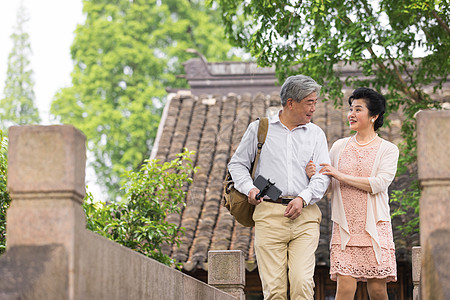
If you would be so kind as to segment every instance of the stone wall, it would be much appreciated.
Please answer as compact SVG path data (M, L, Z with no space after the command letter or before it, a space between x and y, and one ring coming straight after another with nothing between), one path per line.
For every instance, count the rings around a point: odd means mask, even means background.
M7 213L7 250L0 259L0 299L158 299L181 300L202 299L230 300L236 298L226 293L89 231L85 227L85 216L81 206L85 193L86 140L84 135L72 126L66 125L56 126L12 126L9 131L8 168L8 187L12 200L11 205Z
M437 300L450 299L450 221L450 159L447 152L450 147L450 110L440 111L422 111L417 116L418 175L422 188L420 203L421 267L420 279L421 283L420 289L421 299L428 300L428 299Z

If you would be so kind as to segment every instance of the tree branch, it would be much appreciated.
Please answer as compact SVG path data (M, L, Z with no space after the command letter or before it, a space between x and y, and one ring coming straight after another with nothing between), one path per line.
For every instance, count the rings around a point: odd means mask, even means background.
M435 18L441 27L445 29L448 32L446 33L450 33L450 29L448 25L446 24L445 23L439 16L435 10L432 10L432 14Z
M402 74L398 68L393 58L391 56L389 59L394 69L396 77L400 82L401 83L400 87L403 92L417 102L419 102L421 99L420 94L411 90L406 82L403 78Z

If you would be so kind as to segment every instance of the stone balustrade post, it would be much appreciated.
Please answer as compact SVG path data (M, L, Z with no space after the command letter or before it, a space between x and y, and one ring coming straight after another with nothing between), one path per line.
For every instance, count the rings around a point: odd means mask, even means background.
M450 253L449 249L450 241L450 160L448 152L450 148L450 110L445 110L423 111L417 114L417 138L418 174L422 189L420 204L420 215L421 265L421 284L420 288L422 300L429 300L450 299Z
M23 252L27 249L43 249L47 247L56 247L68 269L64 271L57 271L66 276L65 284L56 284L63 276L42 276L41 286L44 290L46 285L55 284L57 289L62 289L63 296L56 294L55 298L64 299L74 299L74 292L77 255L80 245L80 232L85 232L85 215L81 206L85 195L86 139L82 132L70 125L56 125L52 126L14 126L9 128L8 169L8 188L12 201L7 213L7 252L12 249ZM24 269L18 265L17 274L23 273ZM24 298L38 298L35 294ZM40 250L27 250L31 253L36 253ZM42 261L41 258L35 257L34 261ZM42 250L42 257L47 254ZM49 259L49 265L53 264ZM46 291L50 295L50 290Z
M239 250L217 250L208 252L208 284L232 295L240 300L245 300L244 288L245 286L245 261L243 252Z

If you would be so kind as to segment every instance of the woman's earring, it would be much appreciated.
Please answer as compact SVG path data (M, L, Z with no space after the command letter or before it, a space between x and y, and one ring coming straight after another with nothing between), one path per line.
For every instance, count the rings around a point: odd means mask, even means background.
M373 124L375 120L373 119L371 119L371 121Z

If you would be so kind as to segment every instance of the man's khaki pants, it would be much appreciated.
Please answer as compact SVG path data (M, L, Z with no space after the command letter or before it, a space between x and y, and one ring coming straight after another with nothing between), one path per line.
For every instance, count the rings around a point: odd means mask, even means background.
M265 300L280 299L287 300L288 280L291 300L311 300L314 296L314 283L313 279L315 264L315 254L318 244L320 232L321 211L315 203L303 209L301 215L294 220L284 217L285 205L265 201L256 206L253 218L255 222L255 247L258 269L262 283Z

